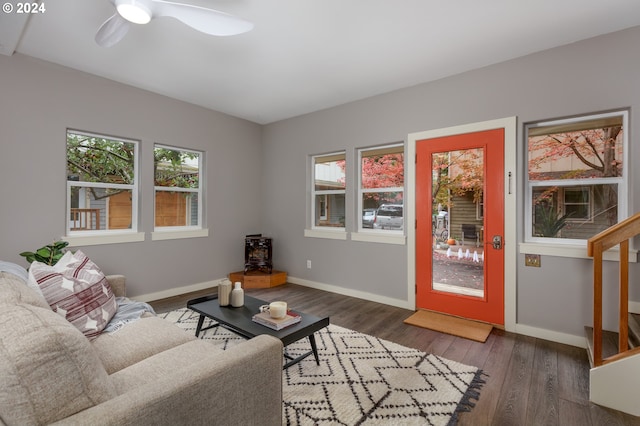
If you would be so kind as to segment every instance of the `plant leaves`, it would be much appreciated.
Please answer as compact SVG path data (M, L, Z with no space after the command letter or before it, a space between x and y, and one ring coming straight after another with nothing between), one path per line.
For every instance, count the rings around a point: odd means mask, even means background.
M64 248L70 244L66 241L58 241L35 250L37 252L24 251L18 255L25 257L28 263L35 261L41 262L52 266L56 264L64 254L65 252Z
M47 247L46 246L41 248L36 251L36 255L39 256L46 258L50 258L49 257L51 254L51 250Z

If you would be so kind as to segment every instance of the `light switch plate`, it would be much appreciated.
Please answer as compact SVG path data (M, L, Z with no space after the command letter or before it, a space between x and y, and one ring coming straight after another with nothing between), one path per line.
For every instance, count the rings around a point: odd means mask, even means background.
M540 255L536 254L525 254L525 266L538 267L542 266L541 265L541 260Z

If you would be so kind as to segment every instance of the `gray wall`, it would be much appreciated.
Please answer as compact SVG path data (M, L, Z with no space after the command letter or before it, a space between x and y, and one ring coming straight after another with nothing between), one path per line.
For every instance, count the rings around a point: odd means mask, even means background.
M66 127L141 140L141 218L139 230L147 232L145 242L81 247L106 273L127 274L129 294L135 296L218 279L244 265L244 234L261 231L261 215L256 213L259 209L262 149L260 141L262 128L256 124L32 58L17 54L11 57L0 56L0 140L2 164L0 168L0 259L27 265L18 252L35 249L65 234L65 137ZM153 175L152 150L155 142L205 151L207 192L205 212L210 237L152 242L148 232L153 231Z
M637 76L640 65L640 28L634 28L436 81L265 126L252 123L25 56L0 57L0 142L2 157L0 172L0 259L25 264L18 252L34 249L63 235L65 202L65 131L67 127L142 140L142 192L141 231L152 231L153 207L151 150L154 142L204 150L207 158L207 185L206 222L211 232L208 238L161 241L124 244L82 247L106 272L127 274L130 294L135 296L210 281L242 267L244 234L262 232L274 238L275 268L287 271L292 277L392 299L407 299L407 246L306 238L303 234L307 219L307 156L346 149L348 164L354 164L356 148L402 141L409 133L517 115L518 119L519 166L523 166L522 122L627 107L631 108L631 164L639 156L634 130L639 128L640 81ZM525 268L523 255L517 256L518 323L574 335L581 335L583 325L591 322L591 260L543 256L541 268ZM355 231L356 203L353 191L347 191L348 231ZM638 187L640 172L631 169L631 189ZM607 276L615 276L618 266L613 262L606 265ZM631 195L631 212L640 211L640 201ZM348 186L356 182L356 170L348 172ZM640 290L631 289L632 300L640 301ZM631 265L631 279L638 277L638 265ZM613 309L607 309L606 323L613 323ZM522 219L523 202L520 194L518 218ZM312 259L313 269L306 269L306 259ZM522 241L522 222L517 231ZM613 305L613 293L606 300ZM522 183L522 169L517 178Z
M639 151L634 129L640 128L640 118L635 112L640 106L640 49L640 27L561 47L437 81L374 97L265 126L263 137L264 161L263 181L265 230L277 237L276 264L297 278L387 297L407 299L407 246L307 238L302 235L306 224L307 160L308 155L346 149L348 164L354 164L356 148L404 140L409 133L512 116L518 116L518 122L519 242L523 234L523 168L524 164L523 123L544 119L630 107L631 141L631 164L636 164ZM541 268L524 268L524 255L518 255L517 278L517 320L519 324L581 336L584 324L591 324L591 260L543 256ZM347 231L355 231L357 218L355 192L347 189ZM631 172L631 188L637 188L640 172L627 165L627 170ZM615 323L615 311L607 307L604 323L609 326ZM615 279L618 264L611 262L604 269ZM631 213L640 210L640 200L631 195ZM350 170L347 185L356 183L356 170ZM608 289L607 304L613 304L615 291ZM638 264L631 265L631 278L638 277ZM640 300L639 289L631 289L632 300ZM313 269L306 269L306 259L312 259Z

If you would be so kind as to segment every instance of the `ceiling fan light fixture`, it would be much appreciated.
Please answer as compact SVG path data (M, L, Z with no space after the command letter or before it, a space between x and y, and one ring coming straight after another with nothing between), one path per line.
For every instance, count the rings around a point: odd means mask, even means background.
M171 0L108 0L116 8L116 12L100 26L95 37L96 43L103 47L111 47L120 41L131 27L130 23L141 24L146 24L156 17L168 17L173 18L192 28L205 34L216 36L227 36L245 33L253 28L253 23L229 14L205 7L198 6L187 3L175 3Z
M151 21L152 15L151 10L142 2L135 0L116 0L116 6L117 12L126 20L136 24L146 24Z

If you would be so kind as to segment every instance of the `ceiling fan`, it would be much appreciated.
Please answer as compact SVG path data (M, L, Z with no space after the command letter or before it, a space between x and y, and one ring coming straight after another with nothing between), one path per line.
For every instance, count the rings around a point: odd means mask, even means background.
M241 18L216 10L188 4L178 3L162 0L110 0L116 8L116 13L101 25L95 37L96 43L103 47L110 47L116 44L126 35L131 23L140 24L145 24L158 17L172 17L197 30L207 34L218 36L227 36L239 34L250 31L253 27L252 23Z

